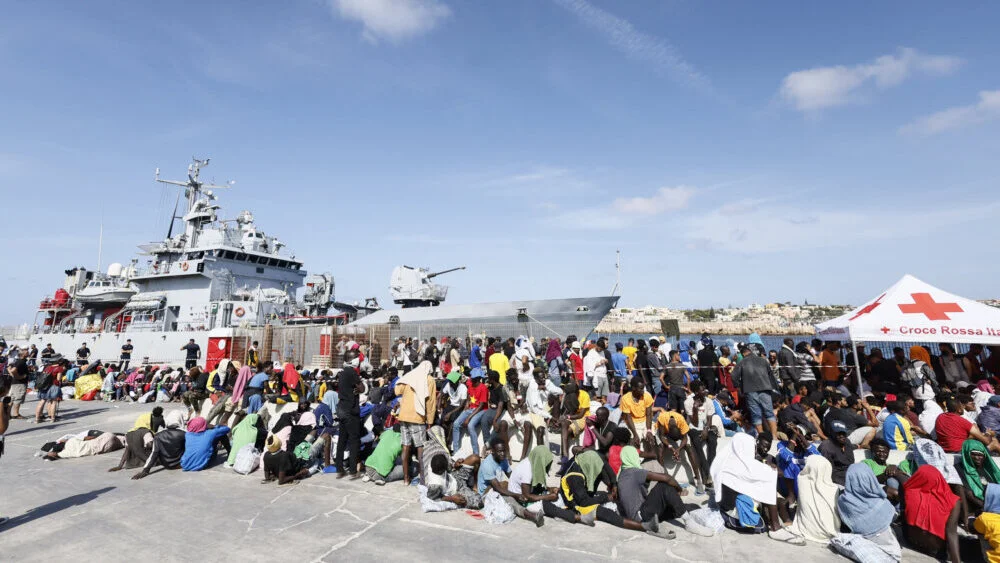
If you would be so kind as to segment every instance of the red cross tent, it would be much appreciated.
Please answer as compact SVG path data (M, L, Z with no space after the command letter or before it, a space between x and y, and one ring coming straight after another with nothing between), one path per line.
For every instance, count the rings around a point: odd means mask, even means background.
M816 325L816 336L825 340L837 340L857 342L906 342L923 341L993 345L1000 345L1000 309L949 293L928 284L910 275L906 276L876 298L856 309L835 319Z

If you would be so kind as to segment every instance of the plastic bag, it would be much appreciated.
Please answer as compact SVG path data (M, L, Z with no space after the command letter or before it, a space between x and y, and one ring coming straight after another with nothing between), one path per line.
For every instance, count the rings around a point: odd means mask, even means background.
M490 490L483 498L483 507L481 511L487 521L492 524L503 524L512 521L516 516L512 507L494 490Z
M252 444L247 444L238 451L233 464L233 470L237 473L244 475L251 473L257 469L261 458L261 452Z
M419 497L419 501L423 512L439 512L457 509L458 505L448 501L435 501L428 498L427 493L427 487L423 485L418 485Z
M699 525L718 532L724 529L725 524L720 512L707 507L703 507L688 513L687 517L695 522Z

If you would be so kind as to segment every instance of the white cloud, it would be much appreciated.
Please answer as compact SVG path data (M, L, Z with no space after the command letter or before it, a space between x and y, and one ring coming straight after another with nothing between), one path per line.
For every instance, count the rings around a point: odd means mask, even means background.
M649 63L678 82L705 91L712 91L709 80L690 63L683 58L671 44L664 40L638 31L631 23L589 3L585 0L554 0L554 2L577 16L583 23L604 35L611 45L631 58Z
M617 198L607 205L570 209L554 216L546 216L543 222L565 228L585 230L617 230L636 226L645 219L686 208L696 191L693 187L682 186L676 187L661 187L650 197L641 197Z
M452 14L450 8L438 0L330 0L330 4L335 13L344 19L362 23L364 38L374 43L381 39L398 42L429 32Z
M941 75L953 72L963 61L956 57L923 54L911 48L901 48L894 54L881 56L870 62L849 66L841 65L815 68L793 72L783 79L780 91L780 96L801 111L811 111L863 101L865 92L871 88L882 90L898 85L914 74Z
M657 215L667 212L685 208L694 193L694 189L684 186L677 187L661 187L652 197L617 198L613 203L613 207L617 212L629 214L647 216Z
M952 107L918 119L900 129L900 133L921 136L928 136L959 128L984 122L1000 117L1000 90L979 92L979 99L977 103L971 105Z

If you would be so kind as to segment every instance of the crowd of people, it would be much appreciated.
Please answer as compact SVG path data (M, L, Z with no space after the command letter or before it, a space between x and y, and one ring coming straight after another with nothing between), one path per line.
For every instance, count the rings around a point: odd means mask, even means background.
M654 337L611 344L607 339L456 338L400 339L386 348L343 339L335 345L344 367L316 370L259 360L255 353L241 361L224 360L212 368L114 364L79 367L65 360L49 362L36 372L27 349L6 360L4 392L15 420L31 377L39 399L36 420L44 418L43 405L58 404L60 384L94 372L101 377L100 395L106 399L159 403L123 435L92 430L43 445L46 460L124 451L113 471L138 468L132 479L144 478L160 467L196 472L210 466L221 449L227 466L244 475L261 465L264 482L291 483L323 472L382 485L395 481L418 485L424 510L462 508L486 511L500 519L522 518L542 527L547 517L592 526L599 522L668 539L676 534L661 523L670 521L697 535L711 536L727 528L743 534L763 534L786 545L824 544L857 561L901 561L900 536L913 549L959 562L961 540L981 537L988 558L1000 558L1000 469L990 454L1000 452L1000 353L974 345L961 357L950 344L941 344L936 355L924 347L866 352L863 346L845 353L837 342L785 340L780 350L766 350L758 336L732 347L716 347L707 333L700 340L671 344ZM692 510L689 501L708 506Z

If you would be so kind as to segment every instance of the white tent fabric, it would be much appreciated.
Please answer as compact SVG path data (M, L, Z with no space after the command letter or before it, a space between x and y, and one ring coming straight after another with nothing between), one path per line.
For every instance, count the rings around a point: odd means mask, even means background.
M939 342L1000 345L1000 309L948 293L907 274L898 282L876 298L856 309L835 319L816 325L817 337L827 340L914 342Z

